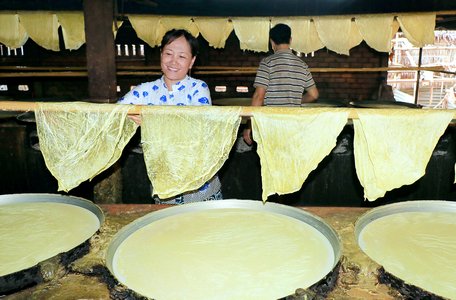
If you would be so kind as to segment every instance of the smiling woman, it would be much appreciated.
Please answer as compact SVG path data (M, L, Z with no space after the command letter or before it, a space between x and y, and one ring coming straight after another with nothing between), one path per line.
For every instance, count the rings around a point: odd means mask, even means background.
M119 99L118 103L123 104L158 105L194 106L211 105L211 99L208 85L202 80L195 79L187 75L187 74L194 64L198 50L198 40L187 31L182 29L172 29L165 34L161 43L160 64L163 76L155 81L141 84ZM162 199L155 195L154 199L156 203L179 204L190 202L210 200L217 200L222 198L220 178L216 175L198 189L194 191L190 191L172 198ZM137 116L130 117L137 123L141 125L141 117ZM148 139L143 137L142 140Z
M163 105L211 105L210 91L206 83L186 75L192 67L198 51L198 42L190 33L185 30L177 30L173 29L166 33L161 43L160 64L163 76L158 80L141 84L119 99L119 103L124 104Z
M186 77L187 73L192 67L195 61L198 49L197 40L185 35L191 35L187 32L182 30L182 35L180 36L168 34L169 38L168 43L161 49L161 68L164 75L165 82L168 87L170 87Z

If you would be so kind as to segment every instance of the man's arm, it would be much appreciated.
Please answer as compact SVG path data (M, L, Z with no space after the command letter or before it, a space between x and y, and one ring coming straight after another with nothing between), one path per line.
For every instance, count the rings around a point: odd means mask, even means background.
M315 85L306 90L306 93L303 95L301 103L307 103L312 102L318 99L319 95L319 93L317 88Z
M254 93L252 97L252 101L251 106L263 106L264 104L264 99L266 92L266 88L261 86L257 86ZM244 141L249 145L253 144L253 140L251 134L251 122L249 119L247 125L245 130L244 128L243 135Z
M266 92L266 88L262 86L257 86L254 93L252 97L252 101L251 106L263 106L264 104L264 99Z

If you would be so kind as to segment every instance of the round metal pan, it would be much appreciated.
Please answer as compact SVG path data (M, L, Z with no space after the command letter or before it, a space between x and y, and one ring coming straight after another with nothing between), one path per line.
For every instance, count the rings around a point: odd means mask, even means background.
M212 104L218 106L250 106L251 104L252 98L219 98L221 99L216 99L212 100Z
M78 197L55 194L37 194L30 193L26 194L12 194L0 195L0 209L4 206L12 204L29 203L35 203L39 202L48 203L59 203L77 206L91 212L98 219L101 226L104 221L104 215L101 209L91 201ZM35 266L12 273L0 276L0 295L4 294L8 294L13 291L17 291L29 286L36 284L44 280L38 262ZM68 257L72 257L76 259L86 252L82 249L90 247L88 241L81 240L79 245L78 245L64 253L61 253L55 256L61 255L72 254L72 255ZM45 261L52 258L50 257L44 260Z
M419 105L405 102L395 101L391 101L371 100L365 100L361 101L353 101L349 102L349 105L353 107L360 108L412 108L421 108L421 106Z
M303 222L313 227L323 235L329 242L332 248L334 255L333 269L339 262L341 254L341 244L338 234L327 224L320 218L301 209L296 208L280 204L267 202L264 205L262 201L228 199L230 200L213 201L192 203L168 208L150 213L136 220L122 228L112 239L107 250L106 257L106 266L115 277L113 265L114 256L120 245L132 234L136 231L151 223L161 219L186 213L207 210L212 210L232 208L237 208L255 211L263 211L287 216Z
M3 119L17 118L16 117L17 115L21 113L22 112L16 111L0 111L0 120Z
M415 200L413 201L408 201L395 203L373 208L359 217L355 224L355 228L354 232L356 241L362 251L364 251L360 244L360 238L361 234L367 225L378 219L395 214L413 212L437 212L454 213L456 219L456 202L439 200ZM380 280L394 281L399 291L408 297L415 298L415 296L418 298L424 297L425 298L434 299L435 295L411 284L406 283L393 275L388 273L388 270L384 270L382 266L379 275Z
M319 99L313 102L305 103L301 103L301 107L347 107L347 106L344 102L337 100L327 100Z
M29 112L24 112L16 116L17 120L22 121L20 122L32 123L36 123L36 120L34 111L27 111Z
M100 207L88 200L83 198L72 196L61 195L57 194L35 193L25 193L23 194L12 194L0 195L0 206L3 205L20 203L41 202L52 202L68 204L78 206L87 210L93 213L99 220L101 225L104 221L104 214Z
M365 213L359 217L355 224L355 234L357 243L362 230L369 224L373 221L382 217L398 213L409 212L452 212L456 213L456 202L439 200L417 200L413 201L408 201L395 203L382 206L374 208Z
M251 98L222 98L218 99L214 99L213 101L213 105L222 106L250 106L251 104ZM331 100L319 99L319 100L312 102L307 103L303 103L302 102L301 107L347 107L347 105L343 102L339 100Z

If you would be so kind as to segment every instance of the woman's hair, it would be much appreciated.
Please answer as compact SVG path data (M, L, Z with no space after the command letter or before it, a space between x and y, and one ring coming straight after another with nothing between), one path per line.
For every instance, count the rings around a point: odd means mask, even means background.
M161 51L165 46L169 44L175 40L183 36L187 41L189 44L191 49L191 53L193 57L197 55L199 46L198 41L193 35L186 30L184 29L172 29L165 33L165 34L162 39L160 47Z

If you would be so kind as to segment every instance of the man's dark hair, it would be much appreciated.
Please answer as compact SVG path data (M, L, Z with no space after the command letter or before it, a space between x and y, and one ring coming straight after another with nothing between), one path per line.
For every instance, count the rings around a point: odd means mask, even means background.
M192 55L193 57L197 55L198 53L199 47L198 40L190 33L186 30L182 29L172 29L165 33L163 37L161 42L160 49L161 50L167 45L171 43L175 40L183 36L186 39L190 46Z
M291 35L291 29L288 25L284 24L278 24L271 28L269 34L270 38L274 43L278 45L283 44L288 44L290 43Z

